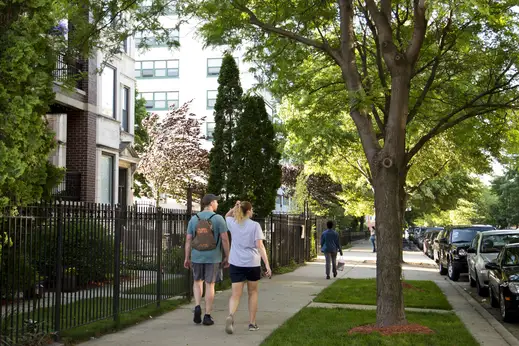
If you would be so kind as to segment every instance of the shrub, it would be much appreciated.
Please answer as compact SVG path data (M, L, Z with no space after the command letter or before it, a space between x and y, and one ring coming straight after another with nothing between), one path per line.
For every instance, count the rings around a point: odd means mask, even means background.
M74 224L65 222L62 224L63 234L63 256L62 265L65 271L68 268L75 268L75 273L78 277L78 281L80 285L84 285L90 282L99 282L108 279L113 270L114 264L114 244L113 233L102 224L89 220L75 220ZM47 226L42 237L42 244L38 248L39 254L36 265L40 272L54 282L56 277L57 247L57 226Z
M163 268L165 273L173 274L177 274L182 273L184 269L183 265L184 261L184 248L177 246L170 249L165 250L163 253Z
M37 272L32 266L29 261L22 256L13 251L12 254L10 250L15 247L7 250L6 249L1 261L0 278L0 283L1 299L12 300L16 298L19 292L23 293L24 298L32 298L33 293L37 283L41 280Z

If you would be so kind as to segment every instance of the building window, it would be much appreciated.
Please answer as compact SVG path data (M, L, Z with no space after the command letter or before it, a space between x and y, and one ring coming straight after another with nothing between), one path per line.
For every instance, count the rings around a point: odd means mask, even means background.
M142 32L136 33L135 38L135 43L136 47L139 47L141 43L147 46L152 47L167 47L167 42L164 42L164 40L156 38L153 33L146 31ZM165 29L168 31L169 40L175 41L179 42L179 30L174 28L169 29Z
M175 5L171 4L165 7L163 11L163 15L166 16L176 15L176 10ZM140 11L141 13L145 13L149 11L152 7L152 0L145 0L140 7Z
M214 109L215 103L216 103L217 93L219 93L215 90L211 90L207 91L207 108L210 109Z
M206 125L206 139L210 141L212 141L214 138L215 123L213 122L207 122Z
M208 58L207 61L207 76L213 77L214 76L218 76L220 72L220 69L222 64L223 58ZM234 57L236 63L239 68L239 59L236 57Z
M129 115L130 103L129 105L130 97L130 89L127 87L123 87L122 89L121 108L122 112L121 117L121 121L122 129L127 132L129 132Z
M135 74L136 78L179 78L179 60L159 60L157 61L139 61L135 63Z
M179 104L179 92L175 92L151 92L141 93L138 95L146 100L145 106L147 110L156 110L154 111L163 110L167 110L171 107L178 108Z
M101 178L100 187L100 199L101 203L108 204L113 204L114 198L114 156L108 155L102 155L101 158L100 172Z
M219 74L223 58L209 58L207 61L207 75L210 76L218 76Z
M122 50L123 52L128 54L129 53L128 48L128 42L129 38L125 38L124 40L123 38L122 46Z
M285 196L283 196L283 206L289 206L289 198Z
M276 198L276 206L282 207L281 198L282 197L278 195Z
M115 110L116 84L116 76L115 69L109 66L105 66L101 75L102 91L101 95L102 99L102 114L115 118L116 114Z

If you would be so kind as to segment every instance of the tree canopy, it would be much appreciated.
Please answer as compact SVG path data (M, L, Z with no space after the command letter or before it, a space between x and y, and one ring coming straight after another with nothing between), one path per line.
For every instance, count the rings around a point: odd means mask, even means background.
M468 1L416 1L367 0L363 1L339 0L332 2L312 0L291 2L240 0L195 0L186 2L185 11L196 14L204 21L200 30L208 44L244 45L249 59L257 62L266 76L266 82L277 96L288 97L296 109L330 118L334 129L341 129L341 137L362 146L374 195L377 224L377 326L406 324L400 279L402 267L392 264L400 261L401 229L409 195L406 190L408 179L420 182L422 177L413 175L411 168L427 161L427 151L440 144L464 157L464 162L488 170L491 156L499 156L503 135L515 120L512 110L517 108L519 71L517 67L518 15L515 9L516 1L487 2L482 0ZM322 141L327 148L327 131L323 131L311 141ZM438 171L445 163L438 159L432 172ZM426 166L418 171L427 171Z

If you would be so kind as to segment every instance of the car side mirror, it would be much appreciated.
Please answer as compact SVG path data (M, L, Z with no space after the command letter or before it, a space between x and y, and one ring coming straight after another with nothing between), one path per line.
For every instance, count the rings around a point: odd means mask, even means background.
M476 249L471 247L472 248L468 248L467 251L467 253L470 253L475 254L476 253Z
M485 264L485 268L488 269L492 270L499 269L499 267L497 263L493 262L489 262Z

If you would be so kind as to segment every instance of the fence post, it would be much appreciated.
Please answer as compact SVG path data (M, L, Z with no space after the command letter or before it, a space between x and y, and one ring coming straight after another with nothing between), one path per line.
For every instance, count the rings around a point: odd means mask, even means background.
M122 226L121 217L121 211L119 205L115 209L115 226L114 249L114 276L113 299L113 313L114 321L117 322L119 321L120 289L120 263L121 237L121 230Z
M187 196L186 215L184 231L187 237L187 231L188 225L192 215L193 203L193 189L191 185L189 185L187 189ZM190 273L190 272L189 268L187 271L186 288L186 297L188 301L190 301L192 297L192 292L193 288L192 277ZM201 204L201 208L203 207Z
M60 341L61 321L61 297L62 291L63 269L62 259L63 255L63 228L64 224L63 205L63 201L58 201L57 226L57 234L56 265L56 280L54 310L54 336L56 341Z
M162 249L163 229L163 225L162 208L158 207L156 216L157 228L157 284L157 308L159 308L162 297Z

